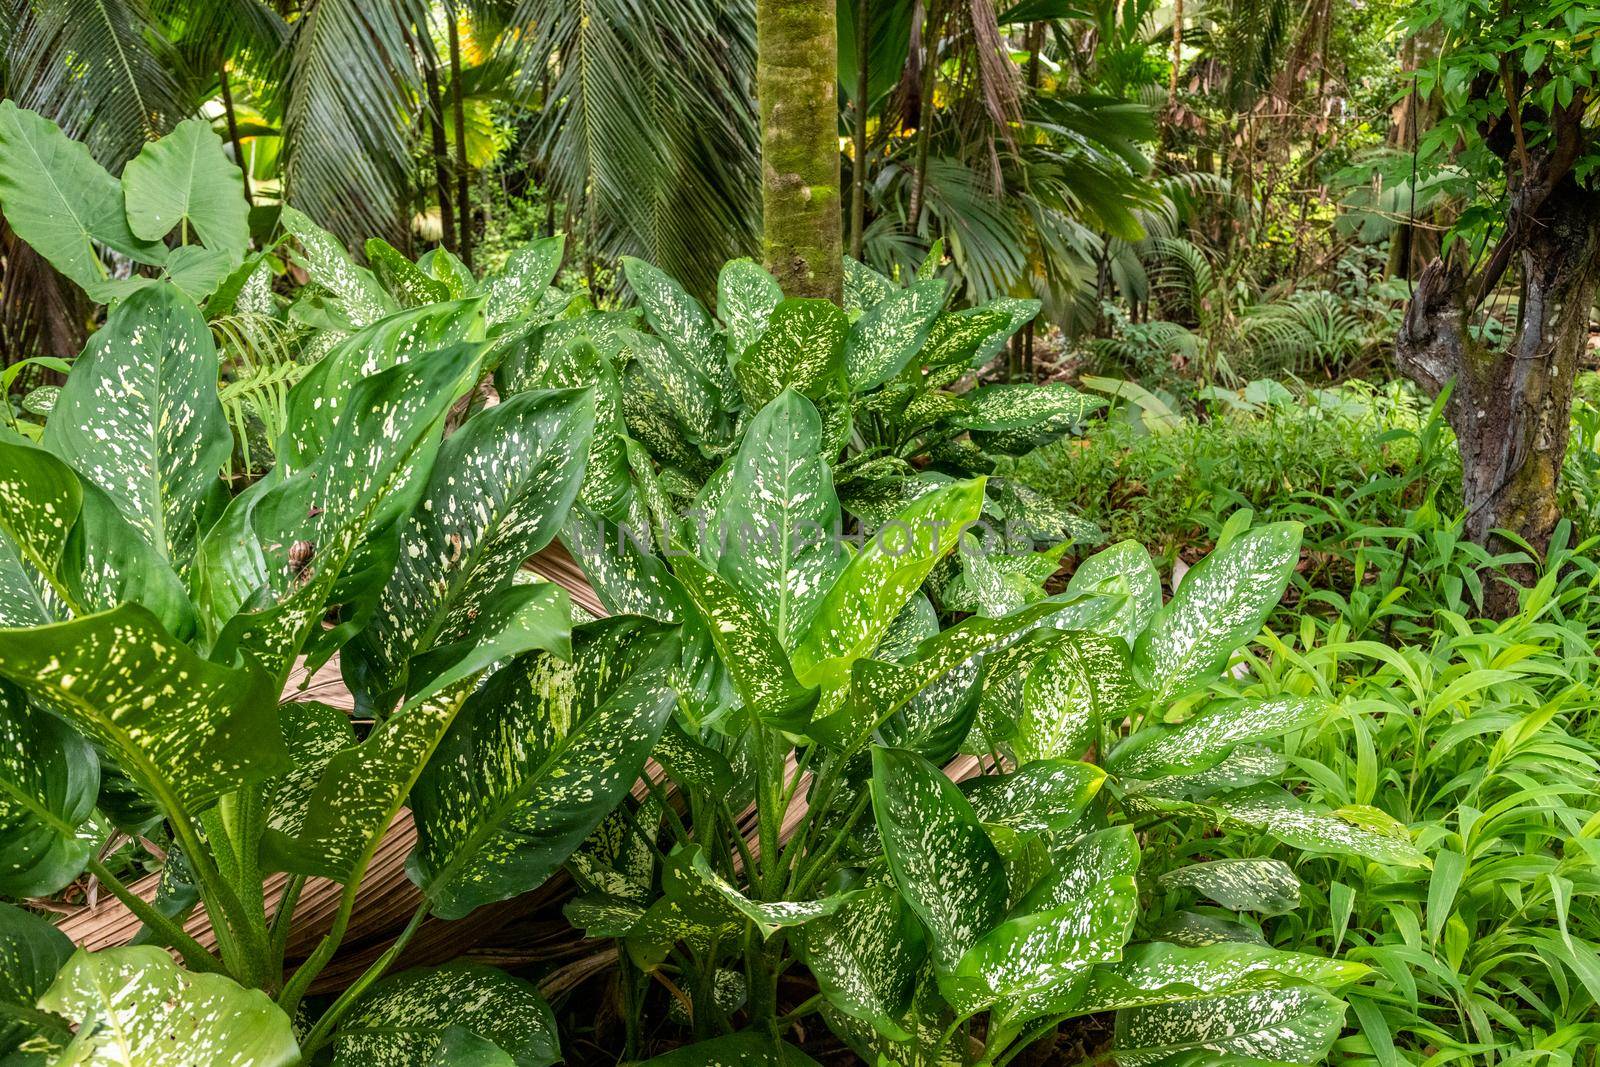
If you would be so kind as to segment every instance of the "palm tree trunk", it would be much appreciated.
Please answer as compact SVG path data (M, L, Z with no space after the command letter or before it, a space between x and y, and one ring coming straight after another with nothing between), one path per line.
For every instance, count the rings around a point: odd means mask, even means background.
M917 126L916 162L908 213L908 225L914 233L919 227L925 193L930 134L933 112L933 95L936 89L938 61L937 0L928 0L924 12L922 68L922 78Z
M442 246L454 253L457 244L449 182L446 168L448 148L442 121L442 104L434 58L429 46L422 49L425 88L428 102L427 120L430 128L436 187L441 219Z
M445 11L451 69L455 150L456 213L459 224L459 255L470 270L473 265L472 251L473 229L469 190L469 166L466 154L466 135L459 30L455 4L451 1L445 5Z
M227 72L225 59L218 68L220 88L229 138L233 148L235 160L241 171L244 183L244 195L247 202L253 203L250 179L250 169L242 150L242 146L238 131L236 114Z
M859 260L862 255L864 236L866 172L867 166L867 128L870 86L869 58L871 9L869 0L858 0L856 11L855 39L857 66L857 77L854 107L854 154L852 172L851 236L850 244L851 256Z
M837 91L837 29L834 3L815 0L757 0L757 84L760 110L763 187L763 258L787 295L839 300L842 295L842 232Z

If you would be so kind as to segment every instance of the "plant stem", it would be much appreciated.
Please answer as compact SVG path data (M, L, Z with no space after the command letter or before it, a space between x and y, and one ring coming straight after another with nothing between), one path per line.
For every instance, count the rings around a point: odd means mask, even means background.
M801 898L811 887L818 875L824 871L865 811L871 799L870 791L863 789L842 825L834 834L823 851L810 864L796 863L795 878L791 880L792 891L787 895L791 898Z
M172 919L155 910L153 906L133 892L98 859L91 856L87 868L99 881L143 923L154 931L160 939L179 952L187 966L193 970L224 974L228 971L219 960Z
M302 1046L307 1056L325 1044L338 1020L354 1005L370 986L382 976L398 957L427 915L430 902L425 898L418 906L408 924L388 949L339 996L313 1027Z
M292 875L287 879L269 934L270 968L280 979L288 939L292 930L292 918L306 880L304 875Z
M278 998L278 1005L292 1018L311 983L326 966L336 951L348 927L354 906L359 880L353 880L345 885L339 908L329 932L322 940L312 954L295 972Z

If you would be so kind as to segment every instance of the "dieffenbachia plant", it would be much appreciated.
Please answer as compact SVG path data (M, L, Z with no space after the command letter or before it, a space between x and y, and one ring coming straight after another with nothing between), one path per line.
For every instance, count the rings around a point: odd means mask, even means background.
M630 1003L639 1004L654 972L675 992L697 1043L654 1062L809 1062L784 1040L791 1021L814 1011L868 1063L1002 1064L1066 1018L1115 1011L1118 1062L1319 1062L1341 1029L1345 1008L1335 991L1366 973L1362 965L1275 949L1222 923L1174 921L1151 897L1182 903L1195 893L1240 909L1292 910L1299 887L1286 863L1261 857L1143 870L1139 831L1151 819L1226 819L1307 851L1356 851L1392 862L1417 862L1415 848L1356 819L1308 808L1270 782L1285 766L1271 741L1318 725L1327 710L1318 700L1287 694L1233 700L1217 696L1227 666L1280 598L1299 550L1296 526L1238 529L1162 603L1160 581L1144 549L1121 544L1083 562L1066 593L943 621L922 589L984 507L982 480L954 481L914 500L857 552L814 534L839 509L815 404L787 386L750 421L715 509L723 521L759 520L767 539L672 545L658 589L671 589L684 633L706 632L718 662L681 696L656 757L686 800L686 820L657 794L607 822L568 864L583 891L566 909L575 925L621 942ZM781 1013L777 978L797 962L808 968L819 993L792 1012ZM955 783L940 767L963 749L984 753L977 776ZM753 808L755 840L746 842L738 813Z
M306 992L338 947L367 867L402 807L413 810L419 839L411 866L428 912L451 917L536 886L564 861L635 780L671 709L679 637L659 627L626 643L639 668L600 697L572 697L553 715L550 696L603 642L573 628L565 591L524 577L523 563L557 534L582 483L594 425L593 397L584 389L530 390L473 414L446 436L447 416L485 372L480 297L397 311L349 334L292 391L274 468L235 496L222 476L232 447L217 391L217 351L200 309L171 283L153 282L120 299L73 368L39 444L0 429L0 893L49 895L89 870L146 924L146 937L181 957L148 946L71 954L58 935L0 911L0 1057L21 1046L56 1049L68 1062L293 1063L331 1048L335 1063L429 1062L438 1049L508 1056L517 1064L551 1064L558 1056L549 1009L527 983L492 969L458 965L379 980L416 924L321 1016L290 1028ZM169 864L180 864L215 932L215 953L183 930L184 904L141 901L99 861L104 836L132 793L170 833ZM346 712L281 694L296 663L315 665L339 649L374 721L359 739ZM344 885L332 930L305 962L285 973L284 952L300 888L313 875ZM288 891L266 897L263 876L288 871ZM399 1015L413 1024L402 1034L383 1021Z

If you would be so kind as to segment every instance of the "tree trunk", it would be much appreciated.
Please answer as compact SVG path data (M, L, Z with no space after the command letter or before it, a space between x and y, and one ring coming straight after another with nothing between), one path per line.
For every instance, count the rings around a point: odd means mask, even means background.
M1495 550L1510 551L1518 546L1495 531L1506 530L1542 553L1559 518L1556 489L1568 441L1573 382L1587 341L1589 316L1600 277L1600 204L1567 174L1545 196L1534 181L1510 193L1506 237L1481 273L1469 273L1455 260L1434 259L1422 273L1397 339L1396 355L1399 368L1432 395L1454 380L1446 413L1461 446L1466 536ZM1518 321L1505 351L1491 351L1470 333L1478 311L1508 266L1521 267L1521 294ZM1501 619L1517 610L1516 588L1501 581L1486 581L1486 611ZM1510 579L1522 585L1534 579L1534 566L1512 567Z
M229 139L234 152L235 162L241 170L244 184L244 194L246 201L253 204L250 176L250 167L244 155L238 130L236 114L225 60L218 68L220 87Z
M837 95L837 33L835 4L816 0L757 0L757 75L762 141L764 260L788 296L842 299L842 230Z
M459 255L469 270L473 267L473 228L469 189L469 165L467 160L464 97L458 21L454 3L446 3L445 9L451 70L455 158L456 214L459 225Z
M854 121L850 247L850 254L857 260L862 258L865 218L865 196L867 157L867 128L870 86L870 66L869 62L871 9L870 0L858 0L855 16L855 47L857 67L857 80L853 111Z
M915 167L908 211L908 225L913 233L918 232L925 198L927 168L934 110L933 97L937 87L939 51L938 27L942 13L939 9L939 0L928 0L924 6L920 65L921 81L918 97L919 103L917 117Z
M434 174L441 219L442 246L453 252L457 246L451 193L447 172L448 148L442 120L442 103L431 44L422 48L423 58L424 82L427 98L426 120L430 127Z

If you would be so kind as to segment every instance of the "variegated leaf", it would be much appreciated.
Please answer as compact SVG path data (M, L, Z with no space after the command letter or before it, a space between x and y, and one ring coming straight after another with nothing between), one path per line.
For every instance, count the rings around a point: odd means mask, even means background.
M39 1000L39 1007L70 1019L79 1029L68 1053L54 1062L92 1067L128 1067L155 1063L166 1067L292 1067L301 1058L288 1018L263 991L244 988L221 974L185 972L176 965L166 951L151 945L75 952Z
M59 574L67 541L82 508L82 490L76 474L56 457L14 435L0 433L0 533L8 539L20 562L42 578Z
M34 1061L24 1057L13 1057L21 1043L41 1038L57 1049L65 1046L71 1037L64 1020L50 1021L48 1016L41 1018L36 1009L37 1000L51 985L56 975L72 956L75 948L70 939L43 916L6 903L0 903L0 1058L23 1065Z
M717 314L726 327L729 356L738 357L766 329L773 310L784 297L781 288L773 276L753 260L745 258L728 261L720 270L717 287Z
M92 740L107 748L141 785L165 803L194 811L249 780L260 780L284 768L288 761L276 720L276 691L262 674L206 661L171 636L144 607L133 604L68 622L0 633L0 673L28 695L58 712Z
M530 318L539 306L561 266L565 249L565 235L556 235L529 243L513 250L500 270L484 279L482 287L486 295L484 314L489 327L493 327Z
M344 881L360 878L389 825L484 673L495 663L536 648L568 655L570 606L565 592L546 584L535 586L513 586L494 598L477 619L471 632L453 647L433 653L446 659L441 666L419 661L413 678L427 679L397 712L376 726L361 744L341 751L328 761L312 793L300 831L295 838L280 837L273 843L285 868Z
M802 926L814 920L834 914L854 896L850 893L837 893L818 899L793 901L789 900L761 901L751 899L712 869L703 849L695 848L691 853L688 869L708 887L759 930L763 937L769 937L779 929Z
M1213 801L1228 819L1255 827L1292 846L1309 852L1350 855L1373 862L1408 867L1427 867L1429 860L1406 835L1405 827L1390 820L1389 833L1305 805L1283 789L1269 785L1261 785Z
M1187 1000L1119 1011L1116 1026L1116 1062L1133 1067L1168 1063L1186 1053L1200 1054L1214 1062L1321 1063L1343 1027L1346 1006L1338 998L1312 985L1229 993L1204 1000Z
M917 975L927 954L922 927L890 883L867 885L833 914L809 922L798 934L802 957L829 1004L842 1013L872 1025L880 1034L895 1040L910 1040L911 1036L897 1021L909 1007Z
M5 523L0 520L0 627L16 627L42 625L56 620L60 606L52 604L48 585L37 568L24 560L20 550L7 532ZM5 475L0 472L0 492L4 491ZM0 464L4 463L6 456L0 450Z
M1221 702L1174 727L1153 727L1137 732L1112 754L1106 765L1121 777L1150 778L1205 769L1219 762L1238 744L1274 738L1317 722L1327 711L1327 704L1316 698L1281 695L1268 698Z
M842 551L833 538L841 520L829 465L821 452L821 419L811 401L787 389L752 419L729 470L727 487L712 518L711 531L719 547L715 565L763 614L785 649L793 647L810 622L822 598L845 565Z
M844 312L827 300L791 298L781 301L773 311L766 330L745 349L736 366L736 376L747 407L757 410L767 405L787 387L816 398L841 372L843 347L849 324Z
M1105 772L1091 764L1065 759L1051 759L1029 763L1009 774L977 776L960 785L981 822L1025 832L1064 831L1076 822L1103 785L1106 778Z
M1250 530L1215 551L1190 570L1170 601L1159 611L1135 648L1134 664L1141 681L1161 704L1205 686L1220 673L1236 650L1255 636L1269 612L1278 604L1298 557L1301 529L1297 523L1276 523Z
M1163 873L1159 881L1164 888L1187 887L1230 910L1259 912L1269 915L1283 914L1298 907L1300 902L1300 883L1290 868L1280 860L1254 858L1218 859L1186 866Z
M349 713L339 708L317 701L298 701L281 705L279 719L293 768L266 782L261 792L269 828L291 837L297 836L302 828L313 792L328 763L337 753L355 745L356 739Z
M0 681L0 892L13 897L45 896L57 892L81 873L96 843L82 828L94 809L99 783L99 763L91 746L61 720L28 705L19 691Z
M1077 1009L1084 1014L1204 998L1243 989L1264 989L1308 983L1332 989L1358 981L1370 972L1367 965L1237 942L1192 947L1151 941L1127 949L1122 960L1096 968L1088 991Z
M711 1039L662 1054L642 1063L638 1067L819 1067L815 1060L786 1042L775 1050L772 1038L764 1032L759 1033L751 1031Z
M843 305L848 312L868 312L897 291L895 284L888 278L857 260L847 256L844 260Z
M1129 793L1172 800L1199 800L1227 791L1235 790L1280 778L1287 767L1287 760L1282 753L1263 745L1241 745L1215 766L1199 772L1184 772L1147 780L1124 779L1121 784Z
M687 608L683 588L656 553L646 522L634 521L645 512L642 506L634 510L634 518L622 524L591 510L581 500L573 505L561 535L562 544L577 562L603 605L613 614L634 614L669 622L681 621Z
M442 641L456 640L482 608L486 598L507 586L526 559L549 544L563 525L580 486L593 425L592 403L587 391L525 392L478 414L441 446L418 504L404 521L398 558L381 595L372 622L356 641L374 693L385 693L403 683L408 659Z
M1004 324L997 324L977 345L969 358L970 366L982 367L1001 352L1010 338L1038 316L1042 306L1041 302L1035 299L1011 297L999 297L988 302L978 309L992 314L997 312L1006 316Z
M986 343L995 336L1009 337L1011 317L1005 310L997 308L974 308L940 315L927 337L919 363L931 368L950 368L951 378L947 381L938 381L939 387L954 381L974 366L977 353L986 349Z
M294 258L314 283L324 289L338 301L339 311L357 328L369 325L395 310L395 305L369 271L355 264L336 237L319 227L295 207L285 206L281 214L281 224L286 232L294 237L300 249Z
M459 299L478 294L479 286L472 272L460 258L442 246L428 251L418 258L418 266L447 287L451 299Z
M1008 894L1004 865L968 801L950 780L920 756L904 750L873 747L872 802L887 861L901 895L932 934L933 959L941 971L953 971L966 951L1003 917Z
M717 413L714 388L710 380L676 350L656 336L629 330L624 336L623 359L644 376L642 380L650 385L690 442L711 438Z
M1117 613L1100 627L1102 632L1122 638L1131 650L1162 604L1161 580L1144 546L1132 540L1117 543L1084 560L1075 571L1067 586L1068 594L1114 596L1125 598Z
M1101 723L1118 723L1134 709L1137 693L1132 681L1123 647L1113 639L1081 631L1058 639L1029 669L1022 686L1021 698L1008 743L1019 764L1058 757L1079 758L1095 740Z
M383 239L374 237L367 240L364 247L367 259L376 277L401 306L411 308L450 300L450 292L446 285L434 278Z
M962 528L976 521L982 506L983 486L982 479L950 484L914 501L881 530L852 558L819 604L811 624L790 657L801 684L811 684L870 653L893 618L941 558L953 548Z
M854 391L863 392L894 378L921 349L945 302L948 284L939 278L917 282L882 299L852 324L845 346L844 358L849 384Z
M217 354L209 329L194 304L169 285L154 285L117 304L75 364L45 431L44 446L110 495L120 511L150 544L181 568L191 560L197 538L220 501L219 475L232 452L232 437L216 390Z
M567 725L546 714L549 696L528 686L538 678L515 664L497 674L468 701L410 796L420 838L409 868L432 902L435 915L458 919L479 906L534 889L552 875L627 792L640 773L675 704L675 694L656 672L635 677L618 687L597 707Z
M338 1026L334 1037L334 1067L418 1067L429 1064L491 1064L512 1067L548 1067L561 1059L556 1023L550 1007L532 985L501 970L459 960L437 968L420 968L389 977L373 988Z
M730 407L735 386L720 338L703 306L670 277L653 266L631 257L623 257L622 264L629 286L634 290L650 326L685 363L711 384L709 399L714 408L723 409Z
M973 432L974 441L986 451L1015 455L1023 454L1082 427L1088 416L1106 405L1104 398L1089 396L1060 383L1051 385L1007 384L985 386L964 395L969 410L956 418L958 423Z

